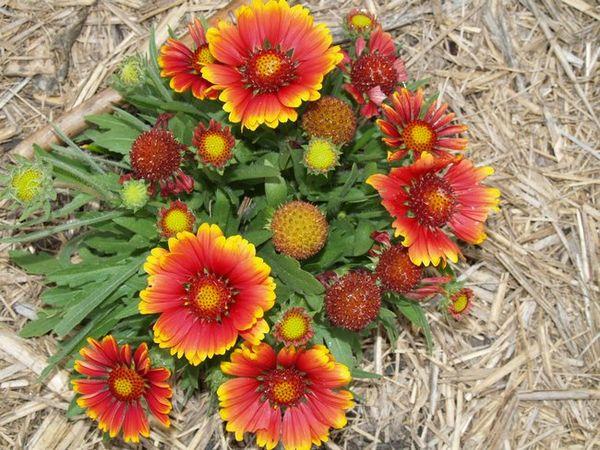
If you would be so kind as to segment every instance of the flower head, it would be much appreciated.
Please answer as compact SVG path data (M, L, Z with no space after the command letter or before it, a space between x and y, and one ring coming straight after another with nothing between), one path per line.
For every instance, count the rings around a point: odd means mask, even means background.
M361 36L356 41L356 57L352 60L349 68L350 80L344 87L355 99L358 103L364 105L361 110L361 114L366 117L371 117L378 114L378 108L382 103L394 90L398 84L408 80L403 61L397 55L391 34L384 32L379 25L371 34L368 46Z
M336 145L331 142L330 140L321 138L312 138L307 145L304 153L303 162L309 173L316 174L325 174L335 168L339 163L339 157L340 153Z
M473 300L474 294L472 290L468 288L462 288L450 296L448 306L448 310L456 320L460 320L469 313L473 306Z
M161 68L161 76L171 78L170 83L171 88L177 92L184 92L191 89L193 96L201 100L206 98L216 99L219 93L213 89L212 84L203 77L201 71L204 66L214 62L215 60L209 49L204 30L199 20L195 20L187 26L194 42L194 46L192 50L181 41L170 37L166 44L161 47L158 63Z
M287 310L279 321L275 325L273 334L276 340L283 343L287 346L293 345L296 346L304 346L313 337L314 333L312 325L312 320L304 308L300 307L294 307Z
M454 113L444 114L449 105L436 106L435 102L424 111L424 94L420 88L415 94L403 88L391 94L392 106L382 105L383 114L385 118L377 120L377 124L386 137L382 140L394 149L394 153L390 154L389 160L402 159L410 150L416 158L423 152L428 152L440 157L450 156L450 151L462 151L466 148L467 140L463 138L449 137L466 131L467 127L464 125L450 124L455 117Z
M319 445L327 440L330 428L340 429L346 425L345 411L353 407L353 396L349 391L341 389L351 381L349 368L337 362L326 347L318 345L308 349L284 348L277 353L266 342L256 346L243 345L232 353L230 362L221 362L221 370L226 374L234 377L221 385L217 391L219 397L221 418L227 422L226 430L235 433L236 440L241 441L245 432L255 433L257 446L274 449L280 441L286 450L296 449L309 450L312 444Z
M168 208L163 207L159 212L157 226L162 236L166 238L174 237L181 232L192 232L196 218L185 203L178 200L177 201L171 202Z
M298 119L296 109L304 101L313 101L319 98L323 77L335 67L343 57L339 47L332 45L332 37L325 25L314 25L308 9L300 5L291 7L285 0L254 0L251 4L242 6L236 10L237 25L221 20L216 27L208 30L207 34L210 50L217 62L203 66L202 73L206 79L215 84L215 89L221 91L219 99L224 102L224 110L229 113L229 121L236 123L241 122L243 127L254 130L261 124L274 128L281 123Z
M166 426L171 425L168 415L172 407L169 399L172 395L172 390L167 381L170 376L170 371L162 367L152 367L146 343L142 343L133 353L128 343L120 347L112 336L106 336L100 342L88 337L88 345L80 350L81 358L74 363L74 370L86 378L76 379L72 381L75 392L82 395L77 399L77 404L84 409L89 417L98 421L100 430L109 433L110 437L115 437L122 429L125 442L139 442L139 436L149 437L149 428L148 419L143 407L145 403L153 416Z
M325 298L325 308L326 316L333 325L353 331L361 331L378 316L381 305L381 290L377 284L373 275L364 271L351 271L327 288Z
M162 196L184 192L190 193L193 188L193 179L183 173L180 168L184 152L187 150L186 146L177 141L171 131L159 128L154 128L140 134L133 143L130 153L131 164L134 178L147 180L151 185L151 191L154 191L155 186L160 186Z
M127 208L136 211L145 206L149 199L148 190L148 185L142 180L130 179L123 182L120 194L123 205Z
M139 309L142 314L160 314L154 326L154 340L162 348L167 348L179 358L185 356L192 365L197 365L207 358L223 354L234 345L239 335L253 342L258 342L269 328L261 317L273 306L275 299L275 284L270 275L270 267L260 258L255 255L255 247L239 235L226 238L218 226L205 223L200 226L196 235L183 231L168 240L168 249L154 248L143 267L148 274L148 287L141 292Z
M201 123L196 126L192 142L197 151L198 158L202 163L218 169L223 168L233 157L233 149L235 145L235 140L229 127L224 127L219 123L211 119L208 127Z
M329 139L336 145L343 145L351 142L354 137L356 129L356 118L350 105L346 102L335 97L329 96L325 96L314 102L309 105L302 117L302 127L310 137L315 137Z
M119 85L120 85L126 88L131 88L139 85L143 83L145 76L144 67L144 63L142 59L139 55L132 55L124 58L119 67L117 78Z
M318 253L324 247L328 234L328 224L324 215L315 205L302 201L291 201L279 207L273 215L270 227L273 234L272 240L275 247L278 251L299 260L304 260Z
M49 187L49 178L43 167L35 164L26 163L15 168L12 173L10 178L9 187L13 197L22 204L29 204L39 199Z
M438 265L440 261L448 259L457 263L459 250L456 244L444 233L443 228L447 225L457 237L469 243L478 244L485 240L484 223L490 211L498 209L500 191L494 188L489 188L479 183L494 171L489 167L474 168L470 161L457 158L452 159L446 158L437 159L425 151L416 162L411 165L392 169L389 175L377 174L368 178L367 183L373 186L382 197L382 204L395 219L392 225L395 229L396 235L404 238L402 244L408 248L408 254L412 262L417 265Z
M354 8L347 14L344 26L351 34L362 35L367 35L379 25L379 24L374 15L366 11L356 8Z

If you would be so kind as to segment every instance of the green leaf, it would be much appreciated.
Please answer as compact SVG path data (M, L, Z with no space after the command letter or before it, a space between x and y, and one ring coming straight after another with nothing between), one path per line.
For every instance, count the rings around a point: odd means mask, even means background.
M268 204L271 206L276 207L285 201L287 197L288 191L287 184L283 178L280 176L269 180L265 182L265 192Z
M382 323L388 335L389 341L395 343L399 334L398 327L398 323L396 314L392 311L386 308L382 307L379 312L379 319Z
M274 274L280 281L296 292L308 295L318 295L323 294L324 290L323 285L311 274L302 269L298 261L286 255L276 253L271 246L264 248L261 254L271 267Z
M77 416L81 415L85 413L85 409L81 408L77 403L77 400L79 396L75 395L71 400L66 413L67 418L71 419Z
M211 218L212 222L218 225L221 229L225 229L227 225L229 219L231 215L231 208L229 200L225 193L224 194L222 190L218 189L215 192L215 201L211 213Z
M401 298L399 298L396 305L401 313L415 326L423 330L429 352L431 352L433 348L433 338L430 327L423 309L418 303Z
M244 233L243 237L256 246L260 245L267 241L273 234L268 230L262 230L258 230L248 231Z
M353 256L359 256L364 254L368 252L373 245L373 241L370 235L373 230L373 228L370 222L364 220L360 220L356 229L354 239Z
M39 275L43 275L51 273L62 268L56 256L45 252L35 254L31 254L29 251L23 250L16 250L9 253L11 261L26 271L30 274Z
M109 296L126 281L138 271L144 258L136 258L119 267L120 275L111 279L107 282L91 290L87 296L68 310L63 318L54 329L61 338L67 334L82 321Z
M315 334L319 330L319 334L322 338L325 344L331 352L337 361L347 366L352 370L355 366L355 358L353 354L351 342L354 338L348 331L337 328L325 327L315 323Z
M361 379L378 379L382 378L382 375L366 371L356 368L354 368L351 372L352 378Z
M109 212L96 214L89 218L76 220L59 225L54 227L23 235L0 239L0 242L5 243L19 243L35 241L52 235L60 232L79 228L81 227L111 220L124 214L122 211L111 211Z
M149 240L156 239L158 235L157 229L156 228L155 221L148 218L140 218L128 216L117 217L112 221L135 234L146 238Z
M41 317L26 324L21 330L19 334L21 337L26 338L35 337L43 335L47 333L53 329L55 325L59 322L61 318L58 314L54 313L54 315L52 315Z
M250 180L270 178L276 178L280 176L279 170L274 167L259 164L249 165L250 166L241 165L235 166L225 177L227 182L241 181Z

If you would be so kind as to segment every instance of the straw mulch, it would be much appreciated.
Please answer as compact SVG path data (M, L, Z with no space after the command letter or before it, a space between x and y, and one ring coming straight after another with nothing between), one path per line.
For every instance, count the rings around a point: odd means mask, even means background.
M385 375L381 381L358 381L354 386L360 404L351 412L348 429L334 433L328 448L367 449L436 448L493 449L497 448L592 449L600 445L599 251L600 191L599 113L600 89L598 70L600 11L591 0L438 1L368 0L362 5L376 12L403 45L403 54L412 76L430 78L430 85L469 127L470 155L477 163L494 165L497 174L490 180L503 191L503 210L489 221L489 238L482 247L466 248L462 274L476 293L478 301L471 317L459 323L446 323L437 312L430 315L437 345L432 355L427 355L422 336L406 328L396 343L376 335L365 342L364 369ZM153 23L164 37L167 23L179 31L192 14L208 14L226 2L167 0L148 2L140 0L48 0L44 2L0 1L0 67L0 140L5 158L15 144L40 126L91 96L102 87L122 56L143 44ZM41 385L36 378L55 343L52 337L24 342L15 335L36 313L41 282L7 263L8 246L0 244L0 390L0 447L40 449L118 448L120 444L104 443L90 420L67 421L64 414L69 400L67 374L63 371ZM173 426L167 433L156 426L147 448L238 448L211 410L207 394L201 394L186 403L176 396ZM318 19L329 23L339 38L341 15L356 2L312 1L308 1Z

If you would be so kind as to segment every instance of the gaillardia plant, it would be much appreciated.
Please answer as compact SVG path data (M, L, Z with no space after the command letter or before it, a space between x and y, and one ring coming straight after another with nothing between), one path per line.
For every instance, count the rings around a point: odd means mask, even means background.
M462 242L473 245L484 242L487 216L499 207L499 190L482 183L494 172L467 159L466 117L459 122L424 80L410 79L399 53L401 46L372 13L356 10L343 14L344 46L336 45L327 26L315 22L308 8L281 0L255 0L238 8L230 18L209 24L193 17L188 38L172 32L166 43L151 42L147 56L126 61L114 78L127 104L104 114L86 116L90 128L47 151L35 148L35 162L21 161L0 172L0 199L16 217L9 243L35 243L11 254L12 261L47 281L38 318L24 325L22 336L57 335L59 346L44 375L58 365L71 362L76 399L69 408L69 417L87 413L107 436L149 445L150 428L170 425L171 398L179 411L198 389L210 392L231 439L270 449L305 450L340 437L330 430L344 428L355 402L349 383L361 376L380 382L361 365L364 342L376 335L394 342L412 333L430 348L435 345L426 310L448 319L465 317L473 303L473 293L458 276Z

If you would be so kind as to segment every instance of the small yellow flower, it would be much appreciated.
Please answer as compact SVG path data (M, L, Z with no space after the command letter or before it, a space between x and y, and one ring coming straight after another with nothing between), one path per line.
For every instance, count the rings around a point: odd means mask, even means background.
M319 138L312 138L306 147L304 155L304 164L310 173L317 174L325 174L335 168L339 162L339 149L330 140Z
M171 203L168 208L162 208L159 213L158 222L158 227L162 236L166 238L175 237L180 232L186 231L190 233L193 229L196 219L193 213L189 209L186 204L178 200ZM207 295L211 298L215 299L214 295Z

